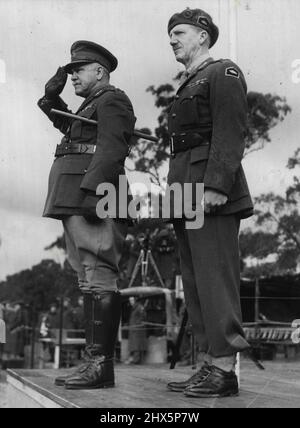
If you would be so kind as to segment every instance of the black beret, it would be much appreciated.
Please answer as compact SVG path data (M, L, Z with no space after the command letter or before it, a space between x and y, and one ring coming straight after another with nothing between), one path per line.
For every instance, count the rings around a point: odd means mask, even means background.
M168 24L168 33L170 34L171 30L176 26L180 24L187 24L196 26L205 30L210 35L211 39L210 47L214 46L218 39L219 35L219 30L217 26L213 23L213 19L209 14L204 11L200 9L192 9L187 8L183 12L174 14L171 18Z
M66 72L70 74L72 73L74 66L81 64L90 63L98 63L104 66L110 72L114 71L118 65L118 60L113 54L103 47L93 42L87 41L77 41L72 45L71 50L71 62L66 65L65 68Z

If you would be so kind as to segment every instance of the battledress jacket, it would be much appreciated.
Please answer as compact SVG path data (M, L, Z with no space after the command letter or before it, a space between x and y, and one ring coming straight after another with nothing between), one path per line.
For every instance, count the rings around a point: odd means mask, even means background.
M170 138L178 142L188 140L196 142L196 146L171 156L168 184L179 183L204 183L204 188L218 191L228 197L228 202L216 211L213 215L224 215L235 214L241 218L245 218L253 215L253 206L244 172L241 163L245 147L245 136L247 124L247 86L242 72L236 64L229 60L221 60L215 61L211 58L204 63L182 83L169 110L169 130Z
M99 200L95 193L99 184L110 183L114 185L116 190L116 218L119 218L119 177L125 174L124 163L129 151L130 143L134 131L135 119L132 104L124 92L110 85L109 85L101 89L93 92L82 104L76 114L98 122L98 126L93 125L77 120L67 118L49 113L52 108L68 112L67 106L60 97L50 100L45 97L39 100L38 105L54 124L64 135L61 144L77 144L96 145L95 154L71 154L56 158L50 172L48 193L43 216L58 219L74 215L91 215L96 216L96 206ZM131 198L127 198L128 204ZM129 187L127 182L127 192Z

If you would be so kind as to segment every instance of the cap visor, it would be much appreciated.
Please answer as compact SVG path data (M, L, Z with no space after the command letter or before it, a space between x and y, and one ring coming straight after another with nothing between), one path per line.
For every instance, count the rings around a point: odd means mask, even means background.
M92 63L92 61L87 61L77 60L79 61L74 61L68 64L64 67L66 72L69 74L72 74L74 68L79 66L80 65Z

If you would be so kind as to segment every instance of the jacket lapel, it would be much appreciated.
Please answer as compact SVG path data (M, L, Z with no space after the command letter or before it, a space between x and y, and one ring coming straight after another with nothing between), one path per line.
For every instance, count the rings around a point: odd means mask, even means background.
M181 83L177 91L177 95L195 76L196 76L198 72L204 69L210 64L215 60L211 57L206 60L193 72L188 76L188 78Z

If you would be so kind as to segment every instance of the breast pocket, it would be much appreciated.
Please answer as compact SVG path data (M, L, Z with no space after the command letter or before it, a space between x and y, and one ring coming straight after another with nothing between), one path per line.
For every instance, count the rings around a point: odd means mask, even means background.
M197 125L198 121L198 117L197 104L196 96L191 96L187 98L183 98L180 104L179 111L179 117L180 125L183 129L190 128Z
M205 125L209 125L207 124L210 123L209 109L208 94L208 87L206 84L202 84L197 86L191 95L183 98L180 103L179 111L179 115L180 125L182 129L188 129Z
M71 134L71 138L73 142L83 142L95 137L97 134L97 124L91 124L84 122L81 120L75 120L72 125ZM93 105L84 110L78 113L78 116L95 121L96 119L96 105Z
M83 122L82 125L82 133L81 135L83 140L86 141L90 142L95 143L97 135L97 124L91 124ZM82 113L82 116L95 122L97 122L96 105L94 105Z
M72 142L78 142L79 139L80 141L82 134L82 122L79 120L74 120L71 127L71 138Z

